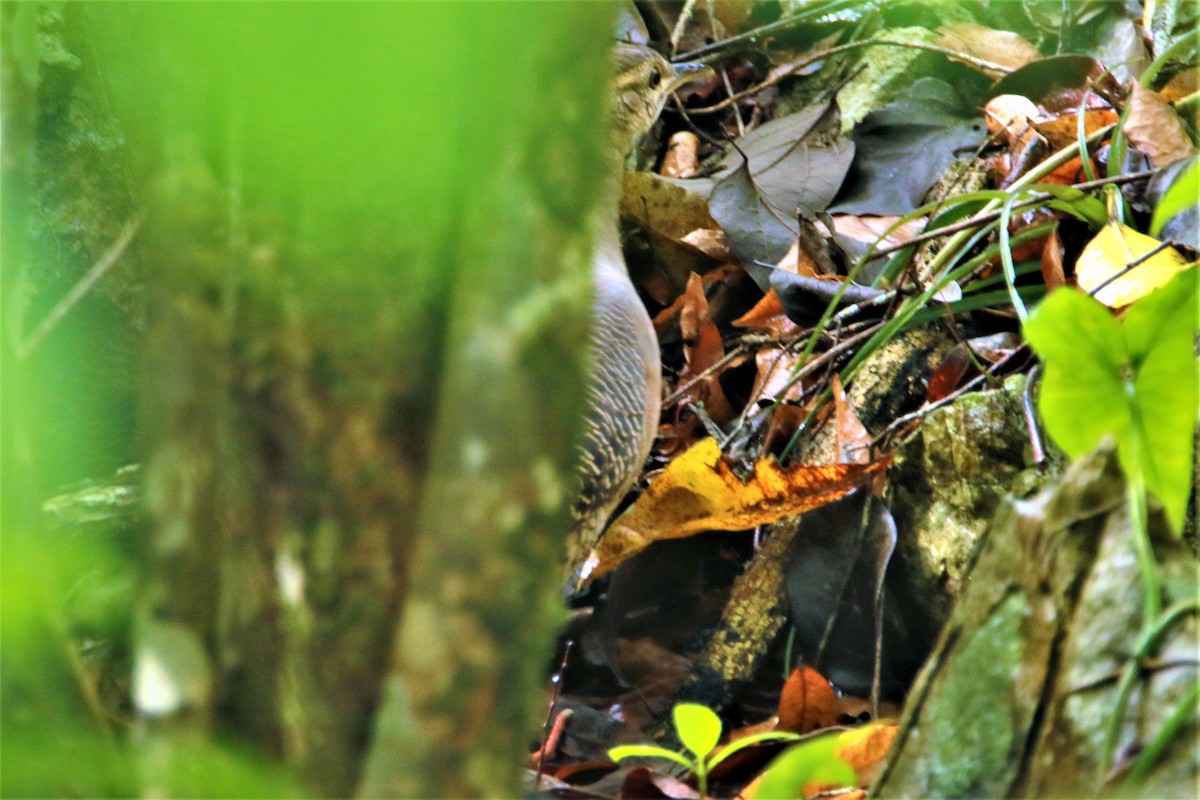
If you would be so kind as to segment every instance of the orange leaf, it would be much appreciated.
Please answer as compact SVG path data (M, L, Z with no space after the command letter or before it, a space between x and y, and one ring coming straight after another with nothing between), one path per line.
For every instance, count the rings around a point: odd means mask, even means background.
M684 300L680 314L680 328L684 346L685 367L679 375L679 382L681 386L704 373L724 358L724 349L719 331L708 315L709 306L704 292L704 283L701 277L694 273L690 276L683 296ZM715 422L724 423L734 419L736 413L726 398L720 384L719 370L703 377L684 394L695 402L703 402L706 411Z
M709 530L743 531L824 505L844 496L890 462L882 461L868 465L847 464L783 467L771 456L755 464L753 477L745 482L737 476L713 439L706 438L672 461L628 510L615 520L588 559L582 571L585 580L607 572L657 540L681 538Z
M791 673L782 690L779 704L778 729L803 734L835 725L838 717L837 698L831 686L823 676L815 670L807 667L798 667Z
M875 722L841 733L838 738L839 742L836 754L851 765L857 773L860 785L869 785L873 780L895 738L898 728L897 722Z

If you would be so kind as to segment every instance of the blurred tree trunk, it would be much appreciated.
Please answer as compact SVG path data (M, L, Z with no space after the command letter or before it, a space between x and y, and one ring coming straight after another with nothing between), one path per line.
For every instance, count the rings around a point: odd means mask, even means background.
M147 532L140 552L146 564L136 616L133 688L144 794L211 794L215 776L188 762L218 739L233 738L282 759L310 790L321 794L516 795L523 746L539 715L536 691L561 612L557 596L561 540L573 489L570 466L579 420L588 306L588 222L598 199L611 10L607 5L143 4L69 7L117 122L139 229L127 255L145 273L146 346L139 386ZM110 210L108 221L128 225L135 215Z

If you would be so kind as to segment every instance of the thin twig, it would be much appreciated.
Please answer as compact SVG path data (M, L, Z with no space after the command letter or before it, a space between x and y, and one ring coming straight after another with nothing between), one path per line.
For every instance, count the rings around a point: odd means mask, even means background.
M802 58L788 65L760 83L741 91L715 104L705 107L690 109L691 114L709 114L719 112L745 98L772 87L802 68L840 53L863 47L882 45L886 45L925 50L942 54L948 57L968 62L982 70L997 72L1006 75L1012 72L1011 68L976 58L966 53L928 44L889 39L878 38L856 41L826 49Z
M1029 433L1032 457L1035 465L1041 467L1046 461L1046 456L1035 414L1032 395L1032 388L1035 384L1040 372L1040 361L1032 367L1026 378L1026 383L1022 393L1022 408Z
M20 343L16 353L21 361L27 359L45 337L86 294L119 260L140 228L143 221L142 215L138 215L131 219L122 230L117 239L109 249L50 311L40 322L29 337Z
M874 256L886 255L913 245L932 240L999 219L1002 213L1000 210L980 214L955 223L916 235L906 241L874 250ZM1120 184L1150 178L1162 169L1157 168L1125 175L1074 184L1066 187L1084 191L1110 184ZM1049 199L1053 199L1053 194L1038 192L1026 200L1013 204L1012 211L1022 210L1027 207L1039 205Z

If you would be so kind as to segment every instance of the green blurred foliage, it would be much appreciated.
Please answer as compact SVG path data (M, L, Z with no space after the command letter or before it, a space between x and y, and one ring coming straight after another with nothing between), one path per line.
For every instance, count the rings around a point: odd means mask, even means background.
M134 454L131 417L137 389L125 359L134 350L119 305L77 306L24 363L14 358L19 342L80 276L62 271L60 242L38 234L31 201L39 137L57 136L40 104L92 69L99 77L95 117L73 105L64 118L117 161L149 229L163 215L228 243L220 252L205 251L212 241L175 241L181 259L140 265L152 281L171 281L174 271L211 266L214 286L265 283L292 288L280 306L298 297L314 323L360 318L365 304L386 308L385 318L329 326L347 338L334 346L415 382L431 406L437 395L435 362L448 338L451 289L497 286L516 295L559 266L461 260L497 232L480 227L513 202L504 185L483 179L544 135L551 120L568 137L599 142L610 8L602 4L454 3L94 3L6 9L15 61L6 65L4 207L4 473L0 655L3 691L0 791L4 796L132 796L153 790L169 796L298 796L300 788L233 736L190 741L159 763L140 737L128 700L131 624L142 542L128 529L52 529L39 507L65 481L102 476ZM597 187L574 177L603 170L598 147L585 146L537 167L541 198L567 217L587 207ZM38 14L63 12L88 47L67 54L39 26ZM40 165L62 172L81 194L90 189L66 162ZM566 63L564 32L593 38ZM545 73L557 93L543 97L527 77ZM116 355L122 375L94 377ZM114 210L104 224L123 226L128 212Z

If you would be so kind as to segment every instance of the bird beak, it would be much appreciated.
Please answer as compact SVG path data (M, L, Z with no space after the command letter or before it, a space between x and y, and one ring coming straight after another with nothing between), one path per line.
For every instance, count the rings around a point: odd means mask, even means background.
M673 92L686 85L710 77L715 74L712 68L707 65L697 61L676 63L672 64L675 75L669 86L669 91Z

